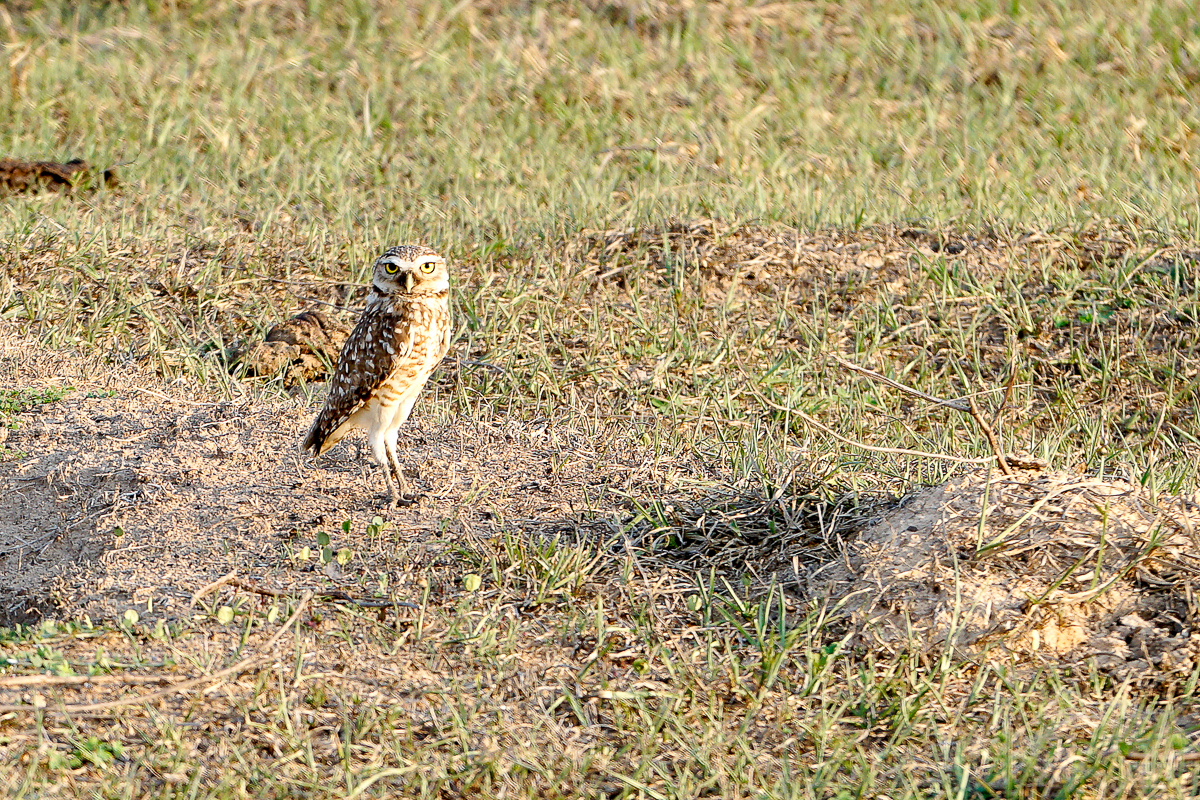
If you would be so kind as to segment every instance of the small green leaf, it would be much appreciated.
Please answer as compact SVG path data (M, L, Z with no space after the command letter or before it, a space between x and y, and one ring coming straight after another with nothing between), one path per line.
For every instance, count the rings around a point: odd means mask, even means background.
M463 578L464 589L468 592L475 592L481 587L481 578L479 575L471 573L472 574L466 574Z
M340 566L344 566L352 559L352 551L348 548L340 548L336 554L336 561Z
M269 623L274 623L279 617L280 611L278 605L272 605L267 612L266 618Z
M689 610L693 612L698 612L704 603L699 595L689 595L687 598L686 603Z
M223 625L229 624L234 619L234 610L229 605L223 605L217 610L216 617L218 622Z
M328 533L324 532L319 532L317 535L317 544L322 547L328 546L330 543L330 537Z
M295 556L297 560L304 561L308 561L311 557L311 548L305 545Z
M349 533L351 529L351 519L346 519L342 524L342 529L345 533Z
M320 555L320 561L322 564L326 564L333 560L333 551L331 547L326 546L322 548Z
M132 608L126 610L123 614L123 621L128 626L132 626L137 624L140 618L138 612Z

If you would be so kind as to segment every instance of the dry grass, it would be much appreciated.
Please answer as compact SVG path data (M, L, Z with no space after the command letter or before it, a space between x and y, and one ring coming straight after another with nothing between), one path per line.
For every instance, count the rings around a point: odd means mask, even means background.
M14 796L843 797L1105 797L1194 793L1197 667L1121 675L1093 659L967 657L915 633L894 648L850 647L849 628L800 580L853 554L860 534L924 487L962 478L962 464L850 447L845 441L979 459L991 451L969 416L920 402L838 365L845 358L940 398L977 397L1005 445L1099 482L1122 477L1149 504L1200 485L1197 190L1194 95L1200 60L1191 3L989 4L457 3L11 4L1 11L0 156L120 165L118 190L0 198L3 432L0 599L0 790ZM386 243L423 240L450 256L455 284L456 345L422 402L407 444L427 503L380 519L372 479L348 449L314 466L291 450L319 395L320 360L291 353L253 371L232 358L302 310L319 310L334 326L354 318L369 261ZM1181 637L1194 627L1187 574L1146 571L1147 579L1170 580ZM1043 562L1075 574L1051 541ZM1010 492L1036 504L1036 486Z

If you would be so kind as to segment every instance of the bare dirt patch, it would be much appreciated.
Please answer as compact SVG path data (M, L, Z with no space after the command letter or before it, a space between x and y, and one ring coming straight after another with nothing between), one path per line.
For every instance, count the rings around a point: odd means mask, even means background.
M96 359L50 350L11 334L0 343L0 387L71 387L61 399L15 415L6 458L0 466L0 623L27 621L44 614L112 619L131 607L141 615L179 615L194 591L233 570L284 591L308 587L371 594L384 576L398 596L418 593L417 582L433 581L435 596L461 579L462 564L455 556L457 545L518 529L526 539L579 534L590 527L607 536L612 519L623 515L624 497L670 481L627 430L605 424L562 431L544 421L433 420L421 413L406 430L405 469L425 497L417 507L386 509L382 482L367 453L357 458L353 445L341 446L315 463L300 453L297 443L314 410L301 403L214 402L184 395L137 368L114 368ZM321 561L317 535L330 534L332 550L349 550L349 562ZM296 556L305 546L312 552L307 560Z

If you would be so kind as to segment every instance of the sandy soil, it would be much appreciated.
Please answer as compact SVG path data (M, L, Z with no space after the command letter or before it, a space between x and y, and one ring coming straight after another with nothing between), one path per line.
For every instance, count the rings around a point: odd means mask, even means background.
M184 394L139 369L105 364L101 359L53 351L11 334L0 339L0 391L72 387L63 398L13 415L0 473L0 624L31 621L45 614L109 619L134 608L140 616L180 614L195 590L232 571L275 587L372 588L386 575L393 589L437 576L455 561L447 553L466 537L494 537L515 529L532 538L593 528L608 534L611 519L624 515L622 495L669 482L623 425L574 425L568 434L545 421L430 420L425 399L402 436L406 474L425 497L411 508L388 509L382 479L364 447L361 458L350 440L315 462L300 452L298 444L316 408L297 402L254 403L214 402ZM345 565L319 563L317 534L329 533L334 551L349 547L353 558ZM307 561L295 557L304 546L314 551ZM370 524L377 514L388 523L381 530Z

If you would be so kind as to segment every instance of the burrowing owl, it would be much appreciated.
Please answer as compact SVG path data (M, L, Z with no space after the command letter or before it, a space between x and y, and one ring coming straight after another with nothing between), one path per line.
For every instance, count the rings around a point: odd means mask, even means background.
M448 272L444 258L425 246L404 245L390 248L374 262L372 288L362 316L342 348L325 403L308 432L302 447L318 457L353 428L365 429L375 460L380 464L394 505L407 496L409 491L396 457L398 429L406 421L423 385L449 349L451 335Z

